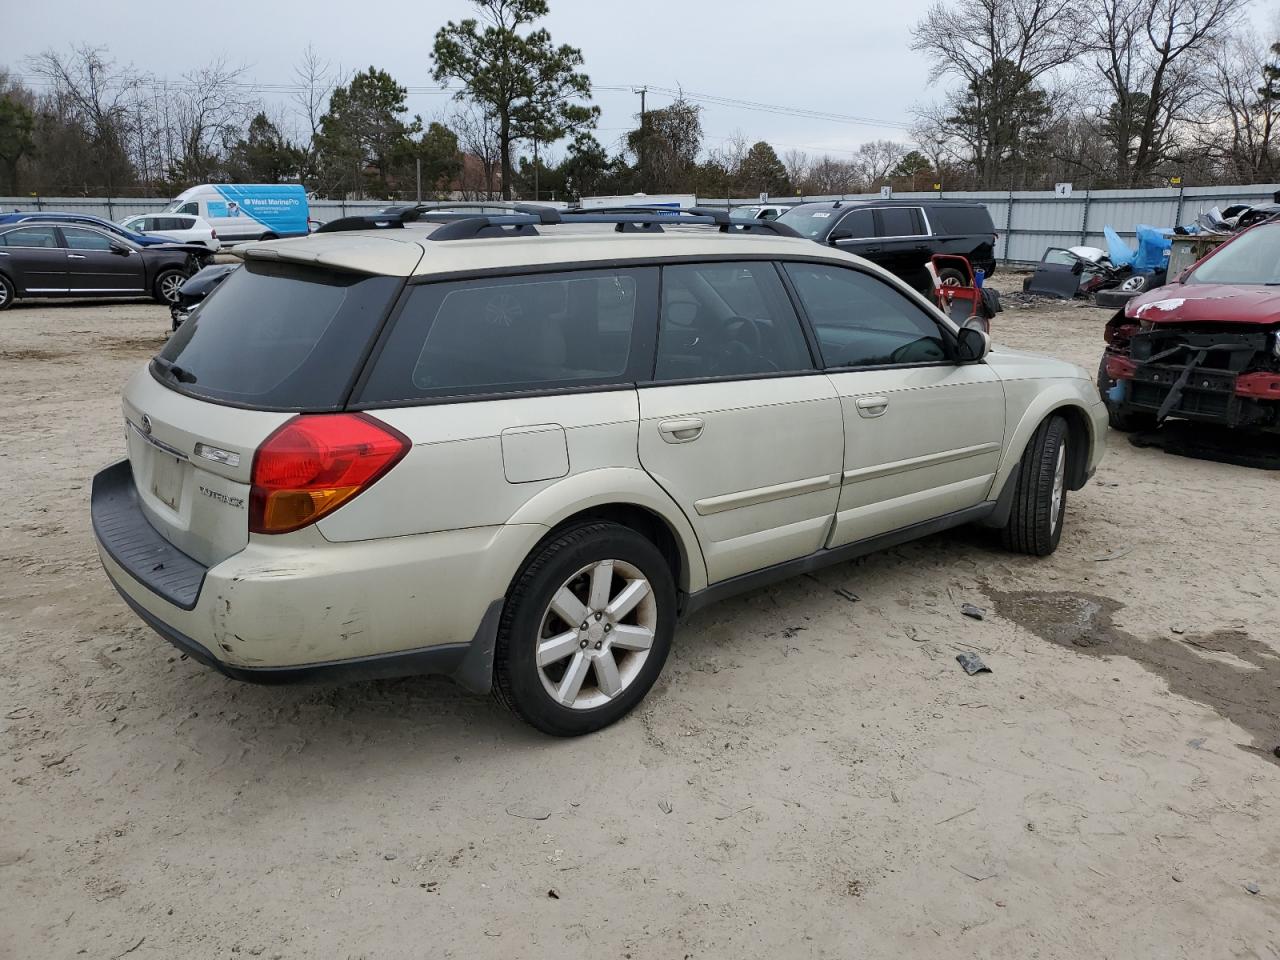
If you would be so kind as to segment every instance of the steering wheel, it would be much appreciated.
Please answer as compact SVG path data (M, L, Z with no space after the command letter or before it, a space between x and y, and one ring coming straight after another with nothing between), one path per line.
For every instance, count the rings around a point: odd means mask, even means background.
M735 316L728 319L722 328L725 338L732 343L738 343L754 354L760 354L762 345L762 338L755 321L739 316Z
M727 360L736 361L742 364L744 369L756 371L762 368L777 372L779 368L776 363L767 356L764 350L765 339L761 332L761 322L738 316L733 316L722 326L722 332L726 340L724 355Z

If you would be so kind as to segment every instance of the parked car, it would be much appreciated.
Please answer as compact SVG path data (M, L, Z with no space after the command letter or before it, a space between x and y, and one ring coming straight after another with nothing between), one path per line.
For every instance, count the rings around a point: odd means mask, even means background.
M792 207L777 219L810 239L868 259L902 279L918 291L929 292L933 284L926 266L934 253L966 256L975 269L983 269L989 278L996 270L994 247L998 236L986 206L978 202L957 200L877 200L804 203ZM940 276L942 283L960 283L961 276Z
M990 346L986 333L954 324L902 282L869 262L756 223L735 231L721 214L596 213L580 219L550 211L500 217L429 214L393 229L352 231L387 218L349 218L307 238L247 247L244 262L124 387L127 457L95 476L90 510L108 577L140 618L193 658L238 679L260 681L445 673L475 692L491 689L522 718L551 735L584 734L616 721L644 697L662 670L679 618L732 594L964 523L999 527L1009 549L1039 556L1054 550L1062 533L1066 496L1090 478L1103 452L1106 415L1088 372L1065 362Z
M790 206L771 204L742 206L733 208L731 212L731 217L736 220L775 220L790 209Z
M177 297L170 305L172 328L175 332L199 305L241 264L233 264L210 264L192 275L180 286Z
M209 223L223 243L229 243L253 240L267 240L308 234L309 205L306 190L299 184L202 184L185 190L166 208L165 213L197 216Z
M1182 273L1173 283L1137 295L1107 324L1104 335L1106 345L1097 375L1113 427L1128 431L1151 429L1170 417L1275 435L1280 433L1280 222L1269 222L1246 229Z
M11 223L30 222L50 222L75 223L93 227L124 239L138 246L155 246L173 243L169 238L148 236L126 228L104 218L86 214L54 212L26 212L0 216L0 226Z
M152 297L165 304L173 301L182 282L210 256L207 248L169 243L161 246L143 247L94 227L79 224L51 222L23 223L0 226L0 309L7 309L16 299L47 297Z
M220 250L221 244L214 229L208 222L197 216L173 214L145 214L134 216L122 221L121 225L126 229L152 237L158 237L182 243L199 243L214 252Z

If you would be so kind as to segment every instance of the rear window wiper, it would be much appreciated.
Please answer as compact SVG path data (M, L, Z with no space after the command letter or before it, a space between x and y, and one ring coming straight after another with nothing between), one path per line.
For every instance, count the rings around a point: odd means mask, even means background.
M184 383L194 383L198 380L195 375L176 364L162 357L157 356L153 358L155 363L167 374L177 381Z

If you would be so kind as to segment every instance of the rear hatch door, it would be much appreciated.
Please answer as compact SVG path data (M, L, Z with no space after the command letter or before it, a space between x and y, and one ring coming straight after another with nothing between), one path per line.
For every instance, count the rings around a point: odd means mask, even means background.
M161 353L126 386L123 401L127 447L138 497L149 522L169 543L207 567L243 549L249 536L249 501L254 453L269 435L297 414L340 411L381 325L404 282L402 277L375 276L310 265L251 260L228 277L175 333Z

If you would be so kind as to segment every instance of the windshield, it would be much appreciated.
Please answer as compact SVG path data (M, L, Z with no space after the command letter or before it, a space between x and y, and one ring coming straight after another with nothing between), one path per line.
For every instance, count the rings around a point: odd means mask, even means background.
M1216 253L1195 269L1185 282L1192 283L1280 285L1280 223L1270 223L1249 230L1222 247Z
M730 215L731 219L738 220L753 220L757 218L757 207L738 207L731 210Z
M250 261L227 278L180 327L153 363L154 375L173 390L205 398L263 409L320 410L339 408L362 362L365 351L402 284L400 278L325 271L288 264L267 264Z
M804 236L812 239L823 235L829 227L835 212L830 206L824 205L815 207L805 206L796 207L784 213L776 221L785 224Z

